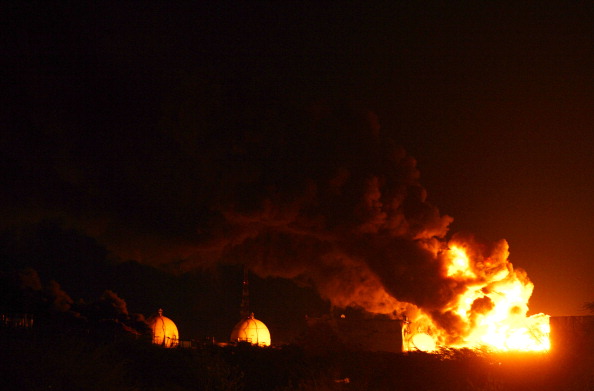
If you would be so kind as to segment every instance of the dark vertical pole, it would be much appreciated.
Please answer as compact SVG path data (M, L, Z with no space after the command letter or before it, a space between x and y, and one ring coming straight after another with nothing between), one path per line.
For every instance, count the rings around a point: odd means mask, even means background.
M242 299L240 311L240 315L242 319L246 318L250 315L249 296L248 270L247 266L244 265L243 271L244 273L243 278L242 295Z

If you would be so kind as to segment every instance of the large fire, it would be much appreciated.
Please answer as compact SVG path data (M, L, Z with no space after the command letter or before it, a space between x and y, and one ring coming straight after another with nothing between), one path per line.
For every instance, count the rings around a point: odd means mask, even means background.
M549 316L544 314L527 316L529 299L532 293L534 286L522 269L514 269L508 258L508 247L505 241L500 241L486 258L475 247L474 243L453 240L439 255L444 268L443 272L453 286L459 287L460 293L450 300L444 309L434 312L421 310L406 330L405 341L409 349L435 350L437 346L480 348L502 351L545 351L550 348L549 333ZM452 336L451 329L458 331ZM447 327L454 323L456 327Z

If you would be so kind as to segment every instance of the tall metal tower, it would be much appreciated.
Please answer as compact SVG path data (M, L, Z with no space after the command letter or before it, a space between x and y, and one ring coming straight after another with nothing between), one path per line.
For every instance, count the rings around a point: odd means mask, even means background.
M248 273L248 269L246 265L244 265L243 270L243 277L242 294L242 298L240 312L241 319L247 318L251 315L249 301L249 290Z

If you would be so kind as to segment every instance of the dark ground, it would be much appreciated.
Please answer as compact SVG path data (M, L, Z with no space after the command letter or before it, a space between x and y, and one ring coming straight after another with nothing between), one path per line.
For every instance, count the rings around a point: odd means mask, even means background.
M199 390L306 390L523 390L594 390L594 357L591 352L567 352L544 354L495 354L466 350L450 350L435 354L416 353L404 354L352 351L337 345L315 350L306 344L302 346L291 345L275 348L256 348L249 346L226 347L208 346L196 349L163 349L152 345L146 341L123 336L97 339L82 335L69 335L28 330L0 329L0 374L4 390Z

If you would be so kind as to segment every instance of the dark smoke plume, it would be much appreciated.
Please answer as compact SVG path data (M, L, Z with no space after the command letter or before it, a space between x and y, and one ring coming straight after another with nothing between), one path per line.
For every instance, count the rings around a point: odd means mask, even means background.
M37 127L51 147L10 156L14 166L22 176L12 194L14 220L58 217L68 225L83 229L125 259L133 259L175 270L206 268L217 262L245 264L257 275L287 278L316 288L322 297L339 307L358 306L375 313L392 313L403 308L405 301L428 309L438 309L454 295L456 288L448 285L436 257L452 218L442 215L427 199L427 193L421 185L415 159L382 133L378 120L373 114L350 105L318 102L300 113L288 113L274 107L256 112L250 107L231 118L223 116L227 112L215 104L196 112L186 109L196 103L191 100L164 110L161 127L120 133L117 129L101 136L75 137L75 132L63 131L57 134L43 127ZM27 145L22 135L15 133L8 136L14 144ZM202 99L209 91L199 93Z

